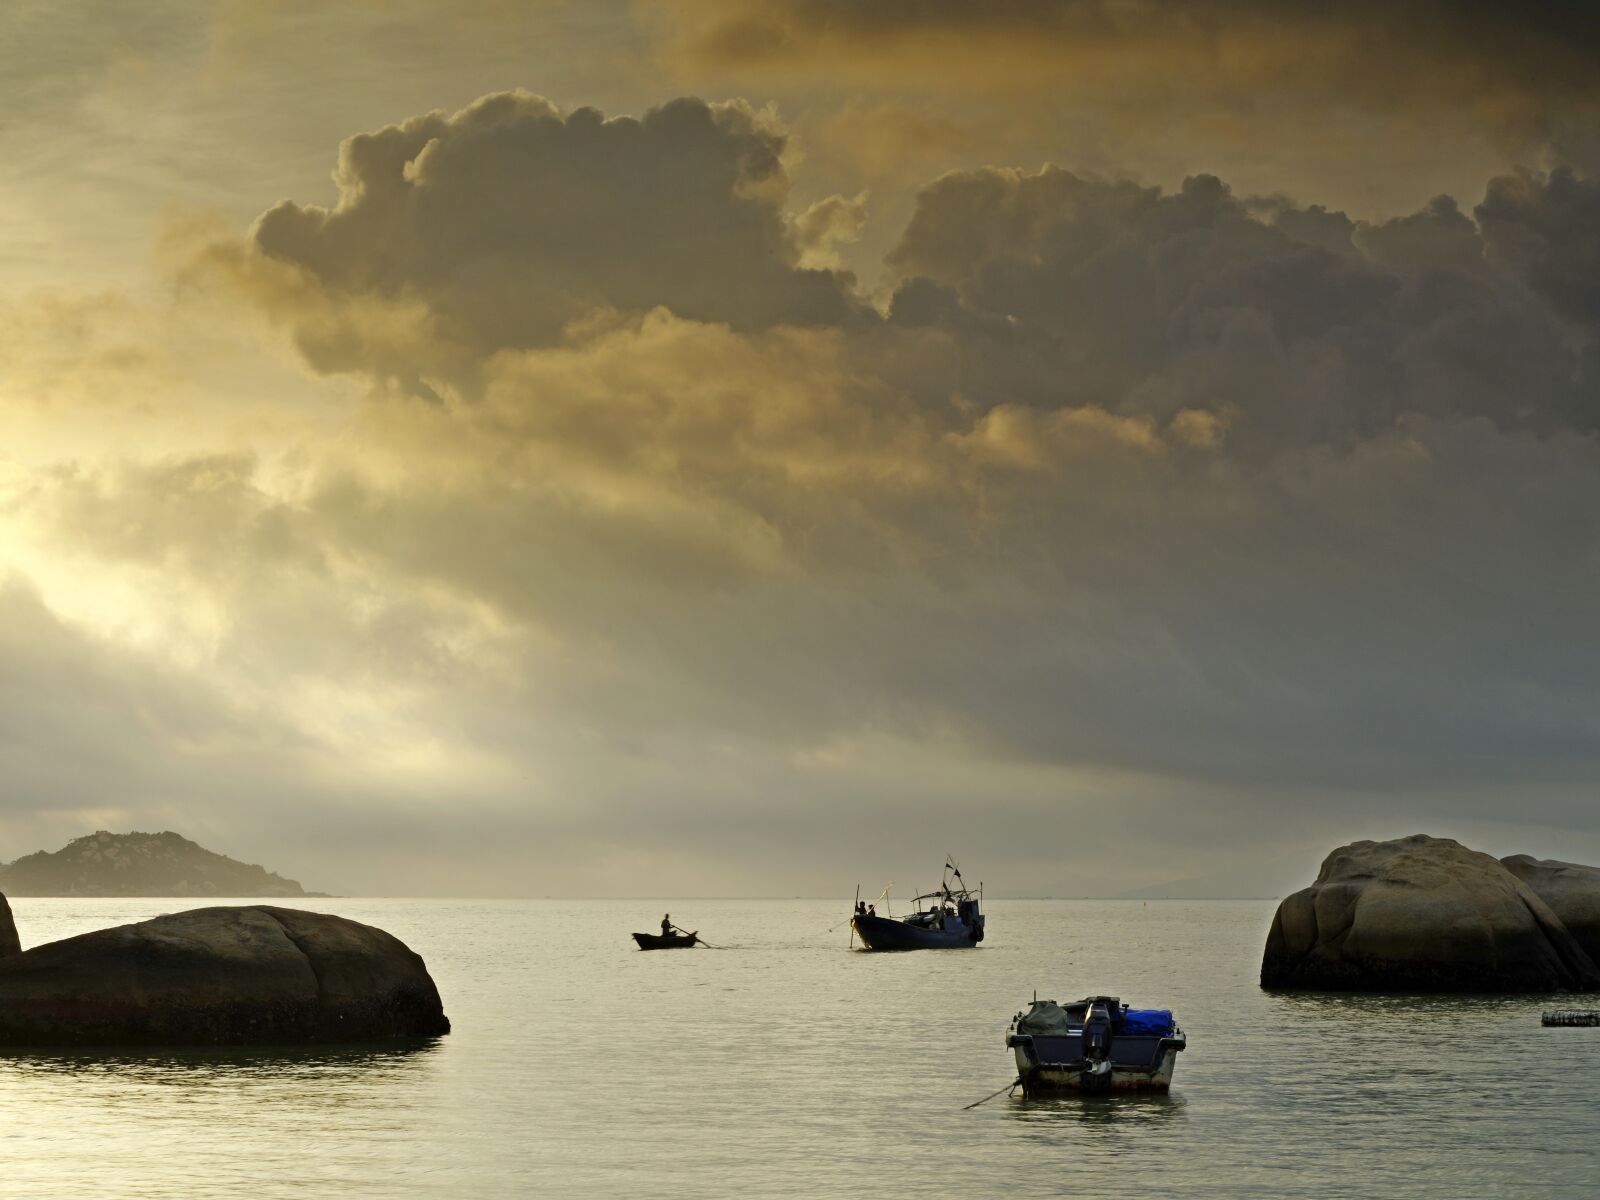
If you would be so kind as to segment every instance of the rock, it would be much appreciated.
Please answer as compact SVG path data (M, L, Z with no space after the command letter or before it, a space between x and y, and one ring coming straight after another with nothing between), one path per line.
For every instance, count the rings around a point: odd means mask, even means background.
M0 894L0 959L21 953L20 942L9 905L5 897Z
M1262 987L1360 991L1527 992L1600 989L1600 969L1540 896L1492 856L1468 849L1453 840L1416 835L1386 842L1359 841L1333 851L1323 863L1315 884L1282 900L1267 940L1261 973Z
M0 1045L223 1045L353 1042L432 1037L450 1031L437 990L421 958L387 932L336 916L269 906L201 908L73 937L0 958Z
M1501 863L1535 892L1550 908L1593 960L1600 964L1600 868L1552 860L1537 860L1528 855L1515 855L1500 859Z

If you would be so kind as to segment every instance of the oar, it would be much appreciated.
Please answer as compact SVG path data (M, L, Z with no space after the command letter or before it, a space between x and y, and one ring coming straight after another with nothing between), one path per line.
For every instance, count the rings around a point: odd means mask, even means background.
M698 933L691 933L673 925L672 927L674 931L680 934L691 936L700 944L709 948L716 948L699 937Z
M981 1099L963 1107L962 1112L976 1107L998 1096L1004 1092L1009 1092L1015 1089L1022 1081L1020 1075L1018 1078L1002 1088Z

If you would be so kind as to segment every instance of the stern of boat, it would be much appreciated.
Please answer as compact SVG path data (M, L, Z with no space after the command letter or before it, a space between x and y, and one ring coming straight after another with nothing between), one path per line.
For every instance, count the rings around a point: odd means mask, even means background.
M1114 1037L1103 1066L1084 1056L1082 1033L1053 1036L1009 1032L1006 1043L1013 1051L1024 1095L1043 1095L1085 1091L1141 1091L1162 1092L1170 1090L1178 1052L1186 1048L1186 1037L1176 1025L1170 1035L1159 1037Z

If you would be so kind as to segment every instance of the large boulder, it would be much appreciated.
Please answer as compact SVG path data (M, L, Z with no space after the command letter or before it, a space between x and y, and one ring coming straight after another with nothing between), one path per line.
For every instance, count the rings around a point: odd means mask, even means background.
M65 939L0 958L0 1045L154 1045L336 1043L431 1037L450 1031L438 994L421 958L387 932L336 916L269 906L201 908Z
M1501 863L1535 892L1555 914L1592 959L1600 964L1600 868L1552 860L1537 860L1528 855L1517 855L1500 859Z
M22 954L22 943L16 935L16 923L11 918L11 905L6 903L5 896L0 896L0 958L9 958L14 954Z
M1323 863L1315 884L1282 900L1268 937L1261 973L1262 987L1360 991L1533 992L1600 989L1600 969L1537 893L1492 856L1467 849L1453 840L1416 835L1385 842L1359 841L1333 851Z
M4 958L21 952L20 942L9 905L5 896L0 894L0 958Z

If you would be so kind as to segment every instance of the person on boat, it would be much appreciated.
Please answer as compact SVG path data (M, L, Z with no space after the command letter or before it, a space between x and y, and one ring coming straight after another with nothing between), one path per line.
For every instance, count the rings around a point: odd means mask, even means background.
M858 900L855 909L855 915L859 917L863 917L867 915L867 904Z
M661 934L663 937L670 936L673 928L670 918L670 914L664 914L661 924Z
M871 904L867 904L867 916L875 916L875 905Z

